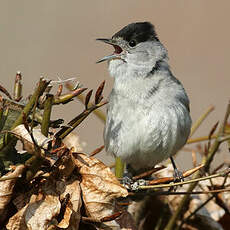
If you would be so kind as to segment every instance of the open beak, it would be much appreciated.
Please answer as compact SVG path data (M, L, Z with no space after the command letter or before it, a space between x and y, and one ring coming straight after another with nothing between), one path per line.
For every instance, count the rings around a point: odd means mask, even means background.
M104 61L115 59L119 59L121 58L120 55L121 54L123 50L122 49L118 44L117 46L117 41L110 39L99 38L95 40L100 41L101 41L108 44L112 45L114 48L115 49L113 54L109 55L104 57L95 63L100 63Z

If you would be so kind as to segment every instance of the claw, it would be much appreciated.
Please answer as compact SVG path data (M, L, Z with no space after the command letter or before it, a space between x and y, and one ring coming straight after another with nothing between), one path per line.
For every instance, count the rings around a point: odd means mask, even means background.
M174 175L173 173L174 181L175 182L180 182L184 181L183 173L176 168L175 170L174 168Z
M146 185L149 183L146 180L142 179L140 179L136 181L133 180L127 176L124 176L122 179L122 185L127 189L133 191L137 191L139 188L139 186Z

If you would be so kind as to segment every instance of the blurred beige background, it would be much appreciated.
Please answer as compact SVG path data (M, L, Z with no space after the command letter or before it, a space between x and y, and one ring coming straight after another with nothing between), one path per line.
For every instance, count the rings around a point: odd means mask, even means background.
M168 49L172 71L183 83L190 97L192 118L196 120L206 109L209 105L213 104L216 108L195 136L207 135L210 127L218 120L222 119L229 99L230 75L229 65L230 55L230 38L229 21L230 1L226 0L219 1L213 0L195 0L191 1L181 0L147 0L143 1L133 0L118 0L114 1L104 0L84 1L70 0L66 1L56 0L42 0L38 1L28 0L13 1L1 0L0 12L0 83L11 91L16 71L22 71L24 88L24 95L29 94L41 75L54 80L59 76L64 79L74 77L86 86L95 89L105 78L106 84L104 96L107 97L112 86L112 80L108 75L106 63L100 64L94 64L98 59L112 52L111 48L94 40L99 37L109 37L129 23L137 21L149 21L153 23L161 41ZM76 130L86 144L85 151L90 152L97 147L103 144L103 123L92 115ZM77 100L68 105L62 106L53 113L54 117L62 116L68 121L82 111L83 107ZM186 167L190 165L191 157L189 153L185 153L177 159L180 167L185 167L185 158L187 163ZM226 152L225 157L228 157L227 150L224 146L222 151ZM101 158L107 161L109 159L101 154Z

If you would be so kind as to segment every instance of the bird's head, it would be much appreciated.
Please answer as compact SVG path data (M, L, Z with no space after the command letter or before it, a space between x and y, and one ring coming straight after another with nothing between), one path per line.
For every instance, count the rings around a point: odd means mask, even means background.
M118 32L113 35L112 38L107 39L100 38L96 40L112 45L114 48L114 53L110 55L104 57L97 62L98 63L105 61L109 61L109 67L115 68L117 73L120 69L132 68L136 70L146 69L147 71L152 69L158 60L167 59L167 52L163 45L160 42L156 34L154 27L151 23L147 22L136 22L138 23L133 23L126 26Z

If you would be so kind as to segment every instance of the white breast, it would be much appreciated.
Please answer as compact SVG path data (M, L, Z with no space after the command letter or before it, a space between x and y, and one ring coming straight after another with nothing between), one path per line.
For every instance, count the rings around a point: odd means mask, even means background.
M130 164L135 169L146 168L151 167L167 158L171 155L176 153L185 143L190 133L191 120L187 106L182 103L188 101L187 96L181 84L171 76L159 74L152 77L146 78L139 77L138 74L132 73L126 71L122 72L122 68L120 68L121 74L116 75L114 86L109 99L108 111L106 125L104 133L105 144L107 152L111 153L122 158L126 162ZM160 85L154 92L154 87L158 86L160 81Z

